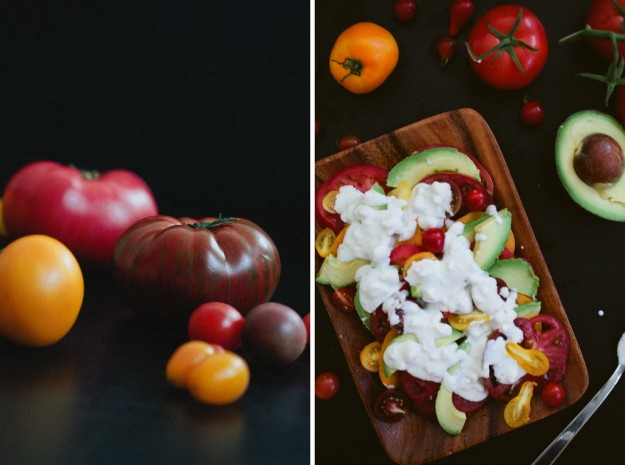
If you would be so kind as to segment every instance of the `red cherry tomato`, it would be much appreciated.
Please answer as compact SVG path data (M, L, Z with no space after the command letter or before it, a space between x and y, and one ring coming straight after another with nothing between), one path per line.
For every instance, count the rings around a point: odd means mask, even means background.
M551 407L559 406L564 402L565 398L565 390L563 386L559 383L555 382L551 382L544 387L541 394L543 400L545 404Z
M318 137L321 131L321 125L318 119L315 118L314 125L314 130L315 138Z
M422 251L422 248L415 244L408 243L396 246L390 253L390 265L402 266L408 257L413 255Z
M541 103L534 101L526 101L521 108L520 115L521 120L525 125L530 126L537 126L541 124L544 120L545 115L543 106Z
M516 89L524 87L531 83L543 69L548 55L548 41L546 32L541 22L530 10L517 5L505 4L490 9L473 25L467 40L470 65L478 77L490 86L500 89ZM518 60L516 64L514 57Z
M354 135L347 135L340 138L337 143L337 147L339 151L343 151L356 146L360 144L361 140L358 136Z
M5 188L3 199L3 216L9 236L15 238L32 234L42 234L53 237L66 245L82 264L109 266L115 242L128 227L141 218L157 214L157 207L151 191L145 182L136 175L126 170L113 170L101 173L81 170L49 161L37 161L23 167L12 176Z
M355 309L354 303L355 293L354 289L350 287L343 287L345 288L340 288L334 291L331 297L331 301L336 308L341 311L347 313L354 311Z
M431 228L424 231L422 236L423 246L426 250L434 254L442 253L444 247L445 237L445 233L439 228Z
M469 211L483 211L488 205L488 199L484 191L480 189L472 189L465 193L464 197L464 201L465 205Z
M304 323L306 328L307 336L307 342L309 345L310 341L310 313L307 313L303 318Z
M191 340L200 340L213 344L217 344L228 350L237 350L241 345L241 332L244 322L243 316L232 306L221 302L208 302L201 305L194 310L191 315L188 322L188 335Z
M316 397L320 399L325 400L329 399L335 396L338 392L340 387L340 383L339 379L337 375L331 372L325 372L319 375L318 375L315 381L315 393Z
M337 213L333 211L329 211L324 202L324 198L332 191L338 191L343 185L351 185L364 192L368 190L376 183L384 187L388 176L388 171L381 168L368 165L351 165L342 170L330 178L320 185L316 192L315 201L315 218L317 222L322 229L328 227L338 234L345 225Z
M440 60L442 68L444 67L456 56L457 48L457 44L456 40L452 37L448 36L444 36L439 38L436 45L437 54Z
M611 31L621 34L623 31L625 0L593 0L587 12L586 19L586 23L594 29L600 30ZM613 49L610 40L606 39L591 39L589 42L597 54L604 58L607 61L613 61ZM621 56L625 56L625 43L618 41L618 49ZM618 4L619 10L614 4Z
M450 21L448 33L453 37L457 36L461 29L467 24L474 14L475 7L472 1L468 0L454 0L450 7Z
M397 19L401 21L407 21L411 19L415 16L417 9L417 5L415 0L396 0L394 7L394 13Z

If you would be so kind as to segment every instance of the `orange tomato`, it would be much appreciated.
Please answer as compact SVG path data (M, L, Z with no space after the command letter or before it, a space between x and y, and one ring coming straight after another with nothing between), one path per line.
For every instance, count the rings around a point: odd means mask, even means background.
M365 346L360 353L360 360L362 365L367 371L374 372L378 372L379 370L381 352L382 344L378 341L373 341Z
M44 235L29 235L13 241L0 252L0 334L10 340L19 344L35 347L42 347L52 345L64 337L74 325L82 305L84 294L84 284L82 272L76 259L67 247L57 240Z
M331 73L337 82L349 91L359 94L371 92L382 84L394 70L398 61L399 54L397 42L391 33L379 25L369 22L361 22L353 25L341 33L337 39L331 52L329 64Z
M183 344L176 349L169 359L166 368L166 378L169 383L180 388L186 388L188 379L190 372L206 358L217 353L224 352L224 349L219 346L202 341L196 340L192 340Z
M196 400L212 405L222 405L231 403L239 399L246 391L249 385L250 373L247 363L240 355L230 351L225 351L207 357L191 370L188 377L188 390Z

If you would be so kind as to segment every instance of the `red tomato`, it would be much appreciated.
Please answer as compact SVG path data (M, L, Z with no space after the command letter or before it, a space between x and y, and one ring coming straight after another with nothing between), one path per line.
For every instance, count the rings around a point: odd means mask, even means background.
M396 0L394 6L394 13L397 19L401 21L408 21L414 17L416 13L417 9L417 4L415 0Z
M189 319L188 326L188 335L191 340L198 340L213 344L217 344L228 350L237 350L241 345L241 332L244 322L243 316L232 306L221 302L208 302L201 305L194 310Z
M319 375L318 375L315 381L315 395L320 399L326 400L331 398L335 396L338 392L340 387L340 383L339 379L337 375L331 372L325 372Z
M360 144L361 140L358 136L354 135L347 135L340 138L337 143L337 147L339 151L343 151L356 146Z
M441 63L441 66L444 67L456 56L457 50L457 41L453 37L447 36L443 36L437 40L436 47L437 53Z
M177 219L167 216L155 216L140 220L125 231L118 241L113 253L114 274L117 282L133 304L155 313L189 315L193 309L206 302L213 301L224 302L236 308L245 316L251 308L269 299L277 287L281 270L280 256L272 240L259 226L248 220L237 218L206 218L199 220L184 218Z
M622 29L625 15L623 10L618 11L614 4L614 0L593 0L588 10L586 17L586 23L594 29L610 31L618 33L623 33ZM590 39L589 42L598 55L608 61L612 61L614 57L612 45L610 41L606 39ZM625 42L617 42L619 51L621 56L625 56ZM621 9L625 8L625 0L615 0Z
M37 161L23 167L12 176L5 189L3 200L3 215L9 235L14 238L31 234L44 234L55 238L67 246L81 262L91 265L109 265L115 242L124 230L140 218L157 214L157 207L151 191L145 182L135 174L125 170L114 170L102 173L82 171L70 166L64 166L52 161Z
M474 14L475 6L471 0L454 0L450 6L449 15L450 22L448 30L449 36L456 37L461 30L470 20Z
M345 225L336 212L328 210L323 201L326 196L333 191L338 191L343 185L351 185L364 192L372 187L376 182L385 188L388 171L377 167L366 165L353 165L345 168L320 185L316 192L315 203L315 217L318 224L323 228L331 228L337 235Z
M444 248L445 240L445 234L443 230L439 228L431 228L423 231L423 246L425 250L430 252L434 254L438 254L442 252Z
M310 342L310 313L308 313L303 317L303 321L304 323L306 328L307 338L307 344L311 343Z
M520 112L520 116L521 120L525 125L530 126L537 126L541 124L544 120L545 115L543 106L541 103L534 101L528 101L523 104Z
M565 390L563 386L559 383L555 382L551 382L544 387L541 394L543 400L545 404L551 407L559 406L564 403L565 397Z
M548 41L545 29L537 17L529 10L516 5L505 4L493 8L485 13L473 26L467 39L470 64L477 76L490 86L500 89L516 89L524 87L531 83L538 75L544 67L548 54ZM518 60L518 65L514 60L515 55Z

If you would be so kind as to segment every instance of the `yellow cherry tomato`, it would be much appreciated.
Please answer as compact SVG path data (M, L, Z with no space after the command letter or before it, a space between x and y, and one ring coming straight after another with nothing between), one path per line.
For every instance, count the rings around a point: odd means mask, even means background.
M382 344L378 341L373 341L365 346L360 353L360 360L362 365L367 371L374 372L378 372L380 363L381 351Z
M536 376L541 376L549 370L549 361L545 354L538 350L534 349L527 349L516 343L512 342L508 342L506 345L506 352L520 364L521 368L531 375Z
M380 360L378 373L380 378L383 385L389 389L392 389L396 387L398 380L398 372L396 371L389 376L385 373L383 359L384 353L389 345L394 339L400 335L399 331L394 327L390 329L390 330L385 337L381 347L380 354Z
M324 258L328 256L331 252L336 238L334 231L329 228L326 228L321 231L317 235L315 239L315 248L320 257Z
M448 322L450 326L459 331L466 331L473 322L488 322L490 319L490 315L479 310L475 310L467 314L453 314L448 317Z
M230 351L225 351L221 353L217 353L205 359L192 369L188 377L188 389L192 396L199 401L212 405L225 405L236 401L245 393L249 385L250 373L247 363L240 355Z
M531 400L533 396L534 387L538 385L535 382L525 381L520 390L519 394L508 402L504 410L504 419L508 426L515 428L521 426L529 421L531 409Z
M202 341L197 340L193 340L185 343L178 347L170 357L166 366L166 378L169 383L180 388L187 388L189 372L206 358L215 354L225 352L222 347Z
M331 52L329 64L331 74L339 84L353 93L360 94L371 92L382 84L395 68L398 61L399 54L397 42L391 33L379 25L369 22L361 22L353 25L341 33L337 39Z
M338 249L339 247L343 242L349 225L346 225L339 233L336 237L336 238L333 244L330 254L335 256L336 257L338 253Z
M69 249L56 239L43 235L29 235L13 241L0 252L0 334L15 343L35 347L42 347L54 344L64 337L74 325L82 305L84 294L84 284L82 272L76 259Z

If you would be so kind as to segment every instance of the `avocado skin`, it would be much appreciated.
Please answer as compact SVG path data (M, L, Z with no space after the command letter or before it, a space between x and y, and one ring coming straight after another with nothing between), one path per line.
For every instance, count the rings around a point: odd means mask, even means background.
M586 136L597 133L609 135L620 145L621 149L625 149L625 131L620 123L611 116L596 110L583 110L568 117L558 130L556 137L555 148L556 168L560 179L565 189L573 200L580 206L591 213L603 218L614 221L625 222L625 175L622 175L615 183L591 186L582 181L577 174L574 167L574 158Z

